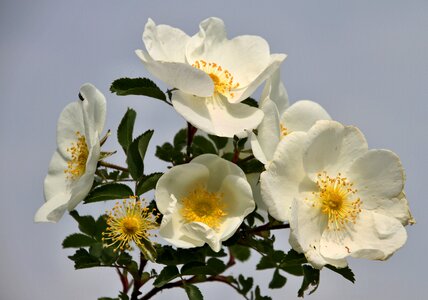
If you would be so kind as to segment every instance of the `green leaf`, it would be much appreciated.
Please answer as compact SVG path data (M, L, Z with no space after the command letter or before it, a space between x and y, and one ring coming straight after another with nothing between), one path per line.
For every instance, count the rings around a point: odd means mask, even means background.
M183 264L194 261L205 262L205 250L203 247L184 249L180 248L174 249L170 246L165 246L157 245L157 252L158 256L156 262L159 264L170 265L174 265Z
M97 241L91 237L87 235L78 233L75 233L70 235L65 238L62 244L63 248L75 248L88 247L95 243L97 243Z
M243 275L239 275L238 279L241 286L241 292L244 296L245 295L249 292L253 285L254 280L253 279L252 277L248 277L246 280L245 277Z
M307 261L303 253L297 253L295 250L291 249L286 255L285 257L279 265L279 268L284 271L293 275L298 276L302 276L304 275L302 265L307 263Z
M155 287L161 287L172 280L179 276L179 274L178 270L176 266L165 266L159 274L155 281L153 283Z
M134 194L131 188L125 184L115 183L106 183L108 184L101 185L91 191L84 200L84 203L90 203L108 200L117 199L123 199L128 198Z
M74 210L70 212L70 215L77 221L79 225L79 229L81 232L86 234L97 239L98 241L99 235L97 229L96 223L93 217L91 216L80 216L77 211Z
M255 300L272 300L271 297L266 296L262 296L260 293L260 289L258 285L255 290Z
M326 265L327 268L341 275L345 278L353 283L355 283L355 276L351 269L348 266L344 268L337 268L331 265Z
M182 164L186 162L186 159L184 153L180 150L175 148L172 144L168 143L165 143L161 146L157 146L155 155L160 159L165 161L170 162L174 165L177 165Z
M142 134L138 139L138 150L141 158L144 162L144 160L148 145L152 136L153 136L154 130L148 130Z
M220 137L213 135L208 134L208 136L214 143L218 151L219 150L223 149L226 146L228 142L228 138L224 137Z
M254 99L250 97L247 98L240 103L242 103L248 105L252 107L256 107L257 109L258 105L258 102Z
M278 269L275 269L272 280L271 281L269 284L269 288L272 289L276 289L281 288L286 284L287 278L283 276L280 274Z
M260 173L264 171L265 169L264 164L263 164L259 161L256 159L252 159L242 162L243 161L238 161L238 166L247 174L256 173Z
M217 151L214 145L211 141L204 137L199 135L195 135L193 139L192 146L192 152L194 157L195 157L202 154L209 153L213 154L217 154Z
M140 195L145 193L155 188L158 180L164 174L159 172L158 172L143 176L137 185L137 195Z
M249 248L244 246L238 245L237 244L229 247L230 250L233 256L240 261L243 262L247 261L250 258L251 252Z
M129 265L132 261L132 257L129 253L125 252L121 252L116 261L118 265L125 266Z
M118 127L117 134L118 141L119 143L122 147L125 153L127 153L130 145L132 141L133 131L135 121L136 117L136 112L132 109L128 108L128 109L121 121Z
M216 258L210 258L206 264L203 262L194 261L184 264L182 268L181 269L181 274L184 275L216 275L222 273L226 268L225 264L220 260Z
M162 100L162 101L166 101L166 96L157 86L154 82L149 79L145 78L121 78L114 81L111 86L110 91L117 94L118 96L133 95L141 95L150 97Z
M74 264L75 269L91 268L92 267L99 266L100 264L99 260L95 257L91 255L88 251L82 248L78 249L73 256L68 256L68 258L74 261L75 265Z
M128 148L127 159L126 159L129 171L133 179L137 181L143 176L144 172L144 164L140 154L139 147L139 139L143 137L145 133L142 134L135 139L134 139Z
M181 150L187 145L187 130L188 129L184 128L180 130L179 130L175 136L174 138L173 145L174 143L174 148Z
M309 295L313 293L318 288L320 276L320 271L317 269L315 269L308 265L302 265L304 277L301 286L298 292L298 297L304 297L304 295L305 291L309 289L311 286L313 287L311 291L310 290Z
M153 245L148 239L142 238L140 239L142 245L139 245L139 249L146 259L152 262L155 262L156 260L157 255L156 250Z
M200 290L195 285L189 284L185 284L184 287L185 290L189 299L190 300L203 300L203 296Z
M272 259L270 256L262 256L259 262L256 266L257 271L258 270L262 270L266 269L275 268L277 267L277 264Z

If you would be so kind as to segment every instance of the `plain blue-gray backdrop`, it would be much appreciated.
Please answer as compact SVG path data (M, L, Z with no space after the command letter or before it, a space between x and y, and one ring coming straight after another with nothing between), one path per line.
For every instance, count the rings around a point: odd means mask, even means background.
M138 97L115 97L107 91L112 80L124 76L149 76L133 51L144 46L140 38L147 19L181 28L189 34L194 34L200 21L212 15L224 19L230 37L243 34L261 35L269 42L272 51L289 54L281 69L291 102L301 99L309 99L319 102L337 121L358 126L365 134L371 147L393 149L401 158L407 173L406 191L417 225L408 227L408 243L385 263L350 259L350 265L358 278L354 285L328 270L322 271L320 288L308 299L423 299L426 287L427 219L427 188L428 42L428 1L370 0L348 1L338 0L306 1L227 1L223 0L211 1L116 1L96 0L54 1L38 0L2 1L0 5L0 186L1 198L0 221L0 298L5 300L36 299L52 300L91 299L116 295L121 287L113 269L73 270L73 263L66 257L73 252L61 249L62 238L76 230L76 225L68 214L57 224L33 224L33 214L43 202L42 182L55 147L56 120L66 103L75 101L80 85L85 82L94 83L108 98L107 128L115 130L127 107L131 106L138 111L136 133L154 127L155 133L148 155L148 171L165 170L165 165L153 157L155 145L172 139L173 134L186 123L169 107L155 100ZM272 271L254 271L258 256L246 264L238 264L231 273L253 275L264 291L275 299L294 299L301 279L290 276L287 285L281 290L267 290ZM240 299L233 290L220 284L201 284L207 299ZM178 289L159 294L155 299L186 299L185 293ZM102 213L111 203L88 207L78 206L81 212ZM279 247L287 248L287 231L279 232ZM119 148L114 134L105 147L112 150ZM111 161L123 164L123 157L119 154Z

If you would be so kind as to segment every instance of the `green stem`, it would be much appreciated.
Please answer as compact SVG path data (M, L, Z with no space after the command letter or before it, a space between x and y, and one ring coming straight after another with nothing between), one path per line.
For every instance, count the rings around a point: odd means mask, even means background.
M106 161L99 161L98 164L100 166L105 166L103 167L119 170L125 172L129 172L129 170L127 168L113 164L105 162Z

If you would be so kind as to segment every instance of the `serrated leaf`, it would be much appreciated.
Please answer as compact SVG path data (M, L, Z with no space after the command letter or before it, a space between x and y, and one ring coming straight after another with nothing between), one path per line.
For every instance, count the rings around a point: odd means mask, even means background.
M164 173L156 172L158 173L153 173L146 176L143 176L139 182L138 181L137 190L137 195L140 195L145 193L155 188L158 180L163 174Z
M271 297L265 296L263 296L261 295L259 286L257 286L255 290L255 300L272 300Z
M179 248L175 249L170 246L163 246L159 245L156 247L158 256L156 262L159 264L170 265L174 265L183 264L194 261L205 262L205 249L202 247L185 249Z
M243 275L239 275L238 279L241 286L241 292L244 296L245 295L249 292L253 285L253 283L254 281L252 277L245 278Z
M189 300L203 300L203 296L200 290L195 285L189 284L185 284L184 287L185 290Z
M133 140L128 149L127 158L126 160L128 167L129 172L132 178L137 181L143 176L144 172L144 164L140 154L139 147L139 140L144 134Z
M100 264L99 260L95 257L91 255L88 251L82 248L78 249L73 256L68 256L68 258L74 261L75 265L74 264L75 269L91 268L92 267L99 266Z
M145 155L151 138L153 136L154 130L148 130L142 134L138 139L138 150L141 158L144 162Z
M146 260L148 260L152 262L155 262L156 260L157 254L156 250L153 245L150 241L144 238L141 238L140 242L142 243L139 245L138 246L141 252L144 256Z
M84 200L84 204L108 200L121 199L128 198L134 194L131 188L125 184L115 183L110 183L101 185L91 191Z
M187 144L187 130L188 129L184 128L180 130L179 130L175 136L173 141L174 147L175 148L179 150L182 150Z
M210 258L207 263L194 261L184 264L182 268L181 269L181 274L186 275L216 275L222 273L226 268L224 262L216 258Z
M195 136L194 136L192 144L192 152L194 157L198 156L199 155L209 153L213 154L217 154L217 151L214 145L211 141L204 137L199 135Z
M121 252L116 261L118 265L125 266L129 265L132 261L132 257L129 253L125 252Z
M179 274L178 270L176 266L165 266L159 274L155 281L153 283L155 287L161 287L172 280L179 276Z
M315 269L308 265L302 265L304 277L300 288L298 291L298 297L304 297L304 295L305 291L309 289L311 287L313 287L311 291L310 290L309 295L313 293L318 288L320 271L317 269Z
M165 143L161 146L157 146L155 156L162 160L169 162L170 162L174 165L177 165L185 163L186 161L184 153L177 149L173 147L173 145L169 143Z
M66 237L63 242L62 245L63 248L75 248L88 247L95 243L97 243L97 241L91 237L87 235L78 233L74 233Z
M286 284L287 278L283 276L280 274L278 269L275 269L272 280L271 281L269 284L269 288L272 289L276 289L281 288Z
M157 86L154 82L149 79L145 78L121 78L114 81L110 87L110 91L120 96L131 95L139 95L146 96L158 99L166 102L166 96Z
M259 270L263 270L272 268L276 268L277 266L276 262L273 259L272 261L272 257L268 256L262 256L259 262L256 266L256 269Z
M331 265L326 265L327 268L341 275L345 278L353 283L355 283L355 276L351 269L348 266L344 268L337 268Z
M252 107L254 107L258 108L258 102L254 99L250 97L247 98L240 103L242 103L248 105Z
M244 246L238 245L237 244L229 247L230 250L233 256L240 261L243 262L247 261L250 258L251 252L249 248Z
M79 226L79 230L83 233L95 238L99 238L99 236L97 233L97 229L95 219L91 216L80 216L77 211L74 210L70 212L70 215L78 222Z
M117 134L118 141L119 143L122 147L125 153L127 153L130 145L132 141L133 131L135 121L136 117L136 112L132 109L128 108L128 109L121 121L118 127Z
M223 149L226 146L228 142L228 138L226 137L220 137L213 135L208 134L208 136L214 143L218 151L219 150Z

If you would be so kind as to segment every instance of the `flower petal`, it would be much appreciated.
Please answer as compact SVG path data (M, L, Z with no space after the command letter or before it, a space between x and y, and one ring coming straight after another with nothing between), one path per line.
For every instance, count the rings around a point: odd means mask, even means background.
M211 247L213 251L218 252L221 250L221 241L216 231L211 228L207 225L203 223L197 222L192 222L190 223L184 224L182 228L186 235L195 238L195 240L200 240L203 244L206 243Z
M388 150L369 150L368 152L356 159L350 167L347 175L358 191L358 195L361 199L363 204L363 208L373 210L371 209L376 209L383 204L387 205L382 209L387 209L388 203L384 201L378 201L382 199L390 199L396 197L402 192L404 185L404 171L399 158L396 154Z
M335 259L339 259L348 256L378 260L384 260L391 256L394 252L404 245L407 238L407 234L405 229L397 219L370 211L362 210L355 224L349 226L346 232L342 234L336 232L326 231L321 238L321 254L325 257Z
M202 98L190 95L177 90L173 94L172 101L174 108L189 122L196 127L210 134L226 137L232 137L247 130L251 130L257 127L263 118L263 112L256 108L243 104L230 104L224 97L216 96L209 98Z
M268 99L274 102L280 115L284 112L289 105L288 95L286 90L280 78L280 69L278 68L267 80L261 95L260 107L262 107L264 101Z
M307 187L302 186L301 183L304 179L305 175L302 162L302 154L303 148L306 138L306 133L300 132L295 132L288 135L282 139L278 146L271 163L267 166L267 170L261 173L261 179L260 177L262 199L268 208L269 214L279 221L288 221L290 218L291 205L295 197L301 197L302 187L307 191Z
M185 53L186 45L190 38L186 33L177 28L172 27L168 25L156 25L153 20L149 18L145 26L143 37L144 44L149 54L153 59L168 62L176 62L185 63Z
M34 220L36 222L50 222L55 223L59 221L67 209L67 203L70 196L69 193L63 191L63 192L55 194L55 196L51 198L42 205L38 210L35 215Z
M76 133L79 132L83 135L85 134L85 129L83 119L83 113L81 103L77 102L73 102L68 104L61 113L57 125L57 140L58 150L64 158L71 158L70 153L66 151L71 145L73 143L77 141L77 137Z
M85 129L85 136L91 140L93 139L93 135L97 135L101 134L104 128L105 121L106 115L106 100L104 96L96 87L89 83L85 83L80 89L80 94L83 99L81 102L83 114L83 118ZM89 145L90 148L93 145Z
M136 50L136 54L142 61L147 70L156 77L169 85L192 95L197 95L201 97L208 97L213 95L214 91L214 84L210 77L204 72L198 69L197 69L186 63L157 61L152 59L147 52L140 50Z
M300 100L295 103L285 110L281 117L281 123L286 127L289 132L298 131L308 131L317 121L322 120L329 120L331 119L329 115L319 104L312 101L306 100Z
M368 146L366 141L363 135L358 128L351 126L344 126L336 121L323 120L316 123L308 132L307 141L303 155L304 167L311 179L316 180L316 175L320 172L324 171L331 176L335 176L340 172L348 169L355 159L367 152Z

